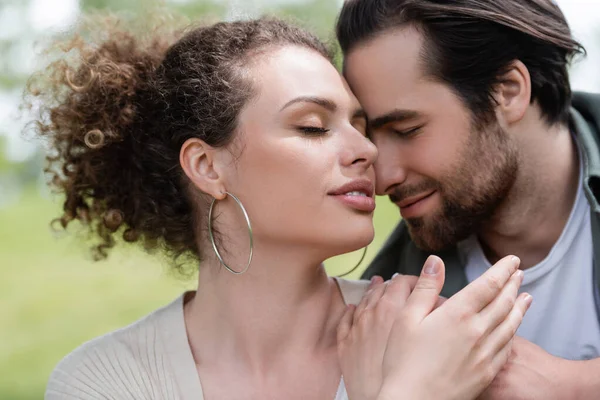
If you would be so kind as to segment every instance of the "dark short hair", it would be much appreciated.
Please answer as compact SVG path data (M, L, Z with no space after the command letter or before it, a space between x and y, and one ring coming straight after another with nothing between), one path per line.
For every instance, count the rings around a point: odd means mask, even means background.
M477 121L490 120L495 104L492 94L507 66L519 59L530 71L532 89L531 102L537 101L547 122L553 124L567 121L572 94L568 74L568 65L576 54L584 54L585 50L572 36L565 18L558 6L550 0L350 0L345 2L338 18L336 32L342 51L346 54L358 45L392 29L411 26L423 33L424 41L422 56L427 74L442 82L449 84L470 109Z

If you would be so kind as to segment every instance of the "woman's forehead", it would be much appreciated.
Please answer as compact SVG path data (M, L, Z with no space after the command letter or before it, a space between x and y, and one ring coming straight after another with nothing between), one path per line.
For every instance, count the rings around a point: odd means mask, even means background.
M254 64L253 71L258 97L256 101L257 105L269 105L278 111L287 103L297 97L317 97L331 100L339 107L356 107L358 104L344 79L330 61L316 51L298 46L284 46L264 55L260 61Z

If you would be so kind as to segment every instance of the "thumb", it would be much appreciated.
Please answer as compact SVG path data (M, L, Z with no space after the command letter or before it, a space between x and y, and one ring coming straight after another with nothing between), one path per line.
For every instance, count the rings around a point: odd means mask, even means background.
M445 267L443 262L438 256L430 255L426 261L413 291L407 300L406 306L410 308L410 313L421 319L428 315L436 306L439 300L439 295L443 286L445 278Z
M346 310L341 319L338 325L337 332L337 339L338 347L346 338L350 332L352 325L353 317L356 309L356 305L348 305Z

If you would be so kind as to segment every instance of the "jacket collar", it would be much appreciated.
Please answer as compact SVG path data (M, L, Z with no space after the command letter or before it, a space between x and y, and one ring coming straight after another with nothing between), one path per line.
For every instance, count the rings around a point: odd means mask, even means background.
M600 96L583 93L575 93L573 100L573 106L570 111L570 127L577 139L580 145L583 158L583 188L591 208L596 213L600 212L600 145L599 141L600 127Z

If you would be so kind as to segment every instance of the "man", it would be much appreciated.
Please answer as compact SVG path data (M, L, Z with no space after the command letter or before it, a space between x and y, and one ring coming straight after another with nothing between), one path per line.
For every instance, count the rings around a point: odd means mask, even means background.
M437 253L446 263L446 283L442 295L451 296L508 253L519 256L525 274L522 290L532 294L534 301L517 334L527 340L516 340L512 359L487 392L488 397L515 399L537 399L600 398L600 102L598 95L571 92L567 68L572 58L584 50L573 38L561 10L549 0L349 0L343 6L336 30L344 55L344 74L368 115L370 136L380 151L376 166L378 195L387 195L399 208L403 219L364 276L380 275L387 279L395 272L418 275L428 254Z

